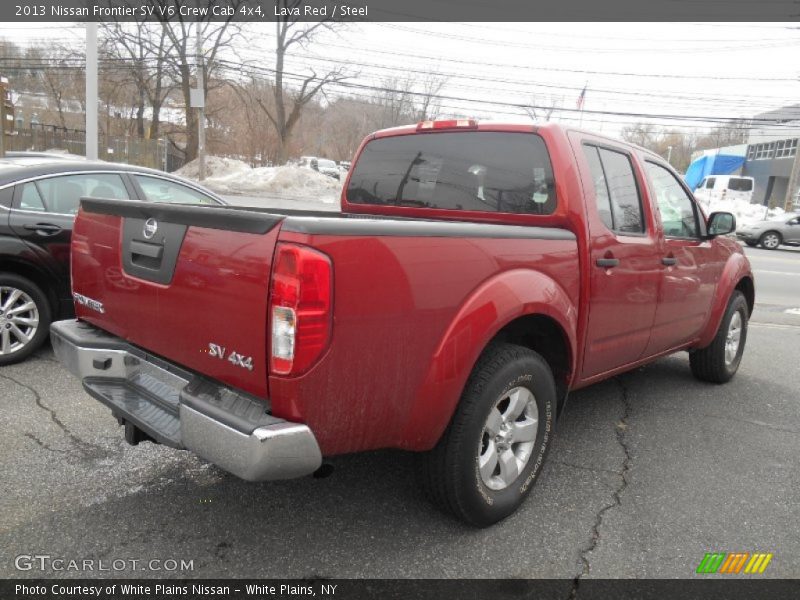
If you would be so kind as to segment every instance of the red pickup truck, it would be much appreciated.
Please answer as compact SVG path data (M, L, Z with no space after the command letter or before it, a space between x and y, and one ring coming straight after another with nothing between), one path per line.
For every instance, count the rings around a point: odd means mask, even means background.
M435 503L471 524L484 527L509 515L520 505L539 473L569 392L678 351L689 350L692 373L704 381L727 382L739 367L754 301L754 277L739 244L725 236L736 228L731 213L703 214L684 183L661 157L638 147L562 126L478 124L470 120L428 122L373 133L363 141L343 188L341 214L84 199L74 227L71 282L78 320L56 322L51 329L56 356L80 379L89 394L112 409L131 444L146 439L193 452L244 479L256 481L302 476L317 471L325 456L393 447L421 453L421 480Z

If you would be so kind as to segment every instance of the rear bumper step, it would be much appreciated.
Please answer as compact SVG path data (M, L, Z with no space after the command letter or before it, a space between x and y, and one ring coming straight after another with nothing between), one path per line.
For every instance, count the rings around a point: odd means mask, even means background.
M60 362L81 381L87 393L110 408L117 417L133 424L158 442L179 449L187 449L245 480L258 481L293 478L313 473L322 463L321 453L313 432L305 425L279 419L267 413L268 404L237 391L222 386L128 344L123 340L79 320L66 320L51 324L51 338L55 353Z

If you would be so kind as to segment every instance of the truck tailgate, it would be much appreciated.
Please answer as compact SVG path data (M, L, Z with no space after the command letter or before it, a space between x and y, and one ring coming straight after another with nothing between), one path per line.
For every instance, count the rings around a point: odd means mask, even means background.
M267 398L267 308L271 267L282 216L224 208L83 199L75 224L72 245L72 288L78 317L139 347L239 389Z

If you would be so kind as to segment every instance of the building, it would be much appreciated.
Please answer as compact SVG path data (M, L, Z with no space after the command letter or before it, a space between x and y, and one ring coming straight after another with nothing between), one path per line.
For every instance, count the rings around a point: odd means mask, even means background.
M783 207L791 205L793 200L797 205L797 196L800 185L800 158L798 154L798 141L800 137L800 104L798 104L756 115L749 134L746 161L743 166L742 175L755 178L755 185L753 199L754 203ZM760 119L774 120L776 123L759 123Z

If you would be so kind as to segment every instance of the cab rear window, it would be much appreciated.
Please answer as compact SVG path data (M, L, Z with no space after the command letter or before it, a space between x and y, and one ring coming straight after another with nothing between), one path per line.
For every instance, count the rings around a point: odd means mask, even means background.
M376 139L368 143L354 166L346 192L347 201L352 203L467 211L514 213L541 215L551 214L556 208L555 184L549 155L541 137L534 133L473 132L450 132L408 135Z

